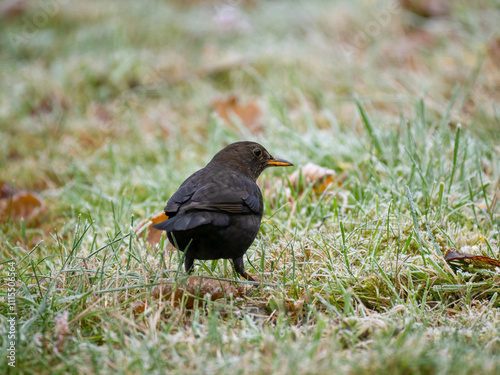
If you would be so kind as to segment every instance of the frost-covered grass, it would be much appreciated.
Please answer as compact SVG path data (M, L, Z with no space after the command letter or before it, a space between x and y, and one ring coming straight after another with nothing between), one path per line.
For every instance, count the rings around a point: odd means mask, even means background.
M500 331L499 272L471 272L452 270L441 257L448 247L500 259L499 237L500 131L500 45L497 25L500 13L494 1L454 2L447 17L425 19L391 3L358 1L189 2L121 1L67 3L30 1L21 18L2 16L0 27L0 181L40 193L47 208L37 220L25 223L9 216L0 218L0 249L2 278L11 260L17 265L17 306L16 373L191 373L240 374L423 373L490 374L500 373ZM263 282L236 299L200 300L192 310L153 298L152 290L163 277L184 277L178 255L163 243L153 247L133 231L140 221L160 211L181 182L227 143L248 138L259 141L274 155L291 161L299 168L309 162L332 169L342 176L322 192L305 181L295 188L287 186L291 169L270 169L261 176L266 206L260 234L248 252L245 268ZM254 135L244 124L228 125L217 114L212 103L231 94L260 108L263 131ZM196 275L245 283L236 278L228 261L197 262ZM8 369L7 282L0 287L1 369ZM26 29L25 20L38 19L39 25ZM43 10L48 16L44 23L38 17Z

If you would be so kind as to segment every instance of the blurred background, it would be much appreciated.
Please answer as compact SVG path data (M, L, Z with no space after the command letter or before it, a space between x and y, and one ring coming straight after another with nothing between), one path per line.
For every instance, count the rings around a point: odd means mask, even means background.
M500 10L497 1L396 0L386 1L138 1L5 0L0 3L0 180L35 190L55 189L73 181L102 188L111 195L128 183L143 186L158 178L176 183L192 169L202 166L221 146L239 139L257 139L273 152L300 164L311 160L340 171L345 163L365 159L367 134L353 99L358 98L369 112L377 131L400 128L411 122L411 116L425 104L422 121L448 126L452 132L459 123L480 139L499 145L500 43ZM146 188L137 192L142 200L152 193ZM186 167L180 171L170 170L171 166Z

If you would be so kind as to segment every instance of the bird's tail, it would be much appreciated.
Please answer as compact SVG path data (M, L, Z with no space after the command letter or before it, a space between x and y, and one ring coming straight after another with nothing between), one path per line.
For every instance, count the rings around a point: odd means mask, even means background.
M153 225L153 228L166 231L166 232L181 231L192 229L199 226L207 224L212 223L211 215L203 215L192 213L194 214L184 214L180 216L175 216L157 224Z
M170 228L172 224L173 218L169 219L166 220L152 226L154 228L159 230L170 231L172 230L168 228Z

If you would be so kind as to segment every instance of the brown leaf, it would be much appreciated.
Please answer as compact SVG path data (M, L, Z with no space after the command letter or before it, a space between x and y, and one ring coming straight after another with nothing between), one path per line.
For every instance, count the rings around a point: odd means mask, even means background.
M244 286L235 287L233 284L227 281L222 281L193 276L176 286L171 279L164 279L165 284L154 287L151 294L155 298L160 298L173 301L174 306L178 306L184 301L187 308L193 308L195 300L209 296L211 301L223 298L227 299L240 296L244 290Z
M459 252L454 248L449 248L445 251L445 255L444 259L449 262L456 266L463 268L469 268L470 265L475 268L486 269L493 269L500 266L500 261L489 257L479 255L475 255L464 253Z
M447 17L450 13L450 8L448 0L400 0L402 6L407 10L420 16L428 18L443 17Z
M168 216L163 212L155 215L149 219L144 220L137 226L135 230L135 234L140 234L145 230L147 231L146 236L146 242L152 245L156 245L160 242L163 231L153 228L153 225L157 224L166 220L168 220Z
M14 19L20 17L27 12L28 5L26 0L11 0L9 1L5 1L1 4L0 9L0 18L7 19Z
M488 46L488 53L495 64L496 63L500 63L500 37L496 37L491 40Z
M219 116L230 126L236 127L232 119L233 116L238 117L242 124L250 130L254 134L261 132L263 129L261 121L261 111L258 105L252 101L242 104L236 95L230 95L229 97L222 99L218 99L213 102L213 106L216 110Z
M146 307L146 303L143 301L136 301L132 306L135 313L140 314L144 312Z
M23 191L17 191L13 189L13 187L6 188L6 184L1 184L0 188L2 192L2 197L0 200L0 220L5 221L8 217L18 219L23 219L27 222L31 222L37 219L44 209L44 204L42 198L37 194L33 192Z

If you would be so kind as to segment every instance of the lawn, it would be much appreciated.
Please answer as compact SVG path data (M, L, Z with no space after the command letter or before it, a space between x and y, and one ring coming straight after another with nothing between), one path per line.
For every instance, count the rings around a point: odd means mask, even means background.
M127 374L138 373L199 374L500 374L500 208L500 9L498 1L325 1L117 1L10 0L0 3L0 372L26 374ZM182 255L147 226L182 182L227 144L241 140L258 140L272 155L292 161L295 167L267 169L258 180L264 196L265 211L259 235L244 257L247 272L260 281L255 285L238 277L228 260L198 262L192 279L182 269ZM167 285L172 292L161 299L160 286ZM186 287L192 280L203 289ZM453 251L463 255L451 262Z

